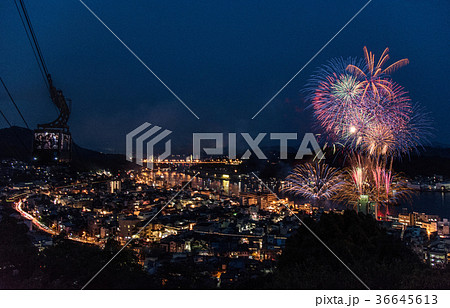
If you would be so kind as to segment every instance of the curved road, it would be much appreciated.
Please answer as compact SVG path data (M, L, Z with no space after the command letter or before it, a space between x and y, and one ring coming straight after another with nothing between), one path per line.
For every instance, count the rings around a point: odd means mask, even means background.
M40 230L49 234L54 235L58 235L59 233L53 230L41 222L33 216L22 209L23 202L27 199L28 195L27 193L23 193L15 195L14 195L10 198L7 200L14 202L14 209L24 218L32 221L33 224ZM100 245L100 243L81 239L76 237L68 236L67 238L71 240L83 243L89 244Z

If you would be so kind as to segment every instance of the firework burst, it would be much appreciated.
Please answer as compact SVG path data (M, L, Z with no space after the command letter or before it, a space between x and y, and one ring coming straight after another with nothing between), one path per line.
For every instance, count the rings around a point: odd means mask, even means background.
M407 181L399 174L395 173L382 162L367 156L358 155L352 158L351 166L344 171L344 184L340 186L338 193L334 197L335 200L342 201L349 204L356 205L359 201L362 195L367 195L370 201L382 205L394 204L402 200L408 200L411 195L411 191L407 186Z
M348 130L350 126L358 124L361 118L364 118L362 111L358 106L363 90L361 86L361 80L346 71L346 68L350 62L354 65L361 65L362 62L351 58L345 59L333 59L326 65L320 68L315 76L310 80L308 89L310 93L309 98L312 102L312 106L314 110L314 114L319 124L324 131L336 141L348 134Z
M318 70L317 74L312 77L308 85L309 96L317 123L325 133L329 142L341 144L354 151L367 153L373 156L394 156L399 157L413 149L417 149L428 133L427 122L422 111L414 107L408 94L404 88L389 79L388 73L408 63L407 59L400 60L385 69L382 68L389 58L388 49L384 51L382 56L375 66L374 54L368 52L365 47L365 55L366 63L351 58L345 59L334 59ZM360 67L366 68L364 72Z
M332 60L320 68L311 79L307 88L315 119L327 138L334 145L339 145L350 165L342 173L325 165L308 164L297 167L287 179L288 185L286 191L313 199L333 199L357 206L369 201L374 206L387 206L409 198L411 193L404 178L392 170L393 161L419 148L431 135L431 122L421 106L412 104L410 97L404 88L392 81L390 74L399 68L409 63L409 59L402 59L385 68L389 58L389 48L385 49L379 60L375 62L375 55L364 47L364 59L359 61L353 58Z
M343 177L340 171L327 165L328 164L316 162L317 163L308 163L296 166L291 174L286 178L287 184L283 190L288 193L295 195L300 195L309 199L316 200L323 200L332 198L338 191L343 183Z
M385 49L376 65L375 64L375 55L371 52L368 51L365 45L363 49L364 52L365 66L358 66L353 64L349 64L346 69L351 73L356 76L363 79L361 85L364 90L361 99L364 99L367 94L371 93L376 98L383 94L386 95L392 95L391 89L389 86L390 82L386 77L399 68L408 64L409 64L409 60L405 58L397 61L384 69L382 68L390 58L388 48Z

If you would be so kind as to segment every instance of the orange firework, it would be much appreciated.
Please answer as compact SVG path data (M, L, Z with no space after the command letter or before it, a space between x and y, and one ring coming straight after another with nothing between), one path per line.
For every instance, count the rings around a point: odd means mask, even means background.
M366 46L364 46L364 56L366 64L366 68L361 68L353 64L349 64L347 67L347 71L348 71L356 76L364 79L360 84L365 88L361 99L363 99L368 92L372 93L377 99L381 92L392 96L392 92L390 87L390 81L386 79L386 75L390 74L394 71L403 66L409 64L409 60L405 58L397 61L383 70L383 67L389 59L389 48L385 49L376 65L375 64L375 55L371 52L368 51Z
M386 205L396 203L401 200L406 200L411 196L411 191L407 186L406 180L400 175L393 172L384 162L365 156L358 155L352 158L351 166L346 171L344 184L339 187L339 191L334 197L334 199L345 202L349 204L355 205L359 202L361 195L367 195L371 201L381 205Z

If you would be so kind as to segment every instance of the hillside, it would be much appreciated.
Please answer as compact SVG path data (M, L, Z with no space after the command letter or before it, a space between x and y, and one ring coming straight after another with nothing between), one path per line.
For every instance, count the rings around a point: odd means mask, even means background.
M106 154L80 147L74 141L73 147L71 167L77 170L104 169L116 170L126 168L134 168L136 165L125 160L125 156L120 154ZM0 159L16 159L27 162L31 162L32 158L33 131L22 127L13 127L11 128L0 129Z

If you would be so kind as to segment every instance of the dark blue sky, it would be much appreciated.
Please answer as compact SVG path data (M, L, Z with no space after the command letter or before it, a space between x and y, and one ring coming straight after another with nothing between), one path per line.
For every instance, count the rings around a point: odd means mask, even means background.
M408 90L412 99L425 105L433 115L437 142L450 144L449 65L450 29L449 25L450 5L449 0L374 0L255 120L249 119L368 1L317 0L313 1L103 1L85 0L86 4L154 70L194 111L201 119L194 118L77 0L27 0L26 5L54 83L73 101L73 112L69 123L75 142L86 147L106 152L124 152L125 134L145 121L173 130L173 147L183 148L191 144L191 132L311 132L311 116L300 92L314 69L334 57L361 56L364 44L378 56L389 45L392 60L408 57L411 64L394 73L393 78ZM1 76L32 126L56 119L56 112L48 96L13 1L0 2L0 58ZM0 95L1 108L13 123L21 125L20 119L2 89ZM2 120L1 127L7 126Z

